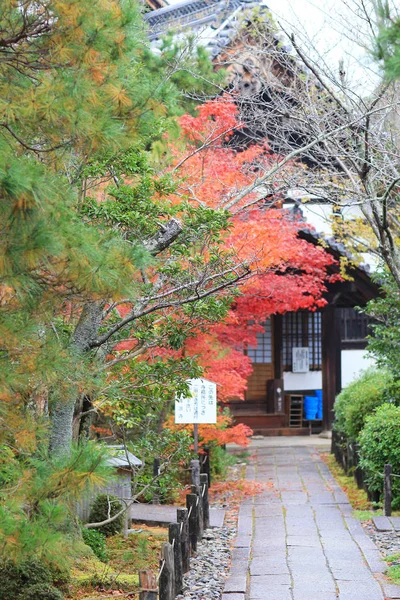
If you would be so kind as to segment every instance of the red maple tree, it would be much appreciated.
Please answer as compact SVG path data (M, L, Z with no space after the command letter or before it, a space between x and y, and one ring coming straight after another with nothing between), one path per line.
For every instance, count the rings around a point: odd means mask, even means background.
M282 208L280 195L269 196L268 203L259 193L253 192L244 195L240 192L253 182L258 173L271 166L281 158L270 152L267 140L244 149L236 148L230 143L234 132L240 130L236 105L226 97L208 102L199 107L197 116L185 115L180 120L182 135L180 142L173 147L174 170L183 177L178 195L185 195L190 201L221 210L229 210L231 217L231 230L225 241L226 246L242 261L250 265L253 275L242 287L242 293L231 308L227 319L186 343L185 352L198 356L206 377L220 384L218 388L219 399L223 401L233 397L243 398L247 379L252 370L250 359L242 353L246 345L256 345L256 334L270 315L303 309L315 310L325 304L323 296L327 279L327 267L335 261L324 249L299 238L298 234L304 223ZM295 169L296 165L288 164L287 169Z

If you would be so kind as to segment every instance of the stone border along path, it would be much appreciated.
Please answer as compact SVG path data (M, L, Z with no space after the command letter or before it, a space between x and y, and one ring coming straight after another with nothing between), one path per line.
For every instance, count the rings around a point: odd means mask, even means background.
M359 521L352 517L352 509L346 496L334 479L328 468L313 447L295 447L267 448L256 449L255 460L247 468L246 479L274 484L258 495L245 501L240 507L238 529L229 577L226 582L222 600L371 600L400 599L400 587L388 584L383 574L386 567L376 546L364 531Z

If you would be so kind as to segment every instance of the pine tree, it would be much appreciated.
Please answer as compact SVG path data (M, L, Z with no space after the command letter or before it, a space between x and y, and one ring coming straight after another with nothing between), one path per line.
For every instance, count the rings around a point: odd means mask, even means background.
M167 279L170 287L184 282L182 293L171 299L170 306L195 302L187 296L202 276L198 266L193 271L194 280L188 280L183 248L188 255L205 235L218 248L220 231L226 226L226 217L215 212L169 205L167 197L174 187L169 177L161 179L146 165L146 152L171 124L170 116L182 112L180 87L195 86L195 79L175 63L173 78L167 70L171 54L152 60L144 47L145 29L138 4L132 1L68 0L18 2L6 0L0 18L0 114L0 206L2 225L0 276L1 394L6 422L16 405L23 408L21 420L29 409L46 418L50 414L52 451L61 451L70 445L75 406L94 396L107 379L103 360L114 344L130 333L129 322L107 335L115 315L106 308L124 298L141 303L146 287L140 271L179 237L174 253L176 266ZM184 331L171 314L162 329L157 328L157 340L169 338L176 345ZM234 279L232 270L218 280L208 277L198 298L207 298L215 290L228 288ZM137 324L144 345L150 345L151 316ZM214 256L206 268L209 275L227 265L226 258ZM189 60L188 65L210 70L203 55ZM171 256L163 255L157 267L163 268ZM166 309L153 303L152 312ZM183 224L174 217L184 213ZM88 198L96 199L90 211ZM114 187L105 191L109 181Z
M389 6L389 3L379 0L376 5L376 9L379 26L379 34L375 40L375 46L374 53L377 59L382 62L387 79L392 80L400 78L400 20L399 16L393 16L392 11Z

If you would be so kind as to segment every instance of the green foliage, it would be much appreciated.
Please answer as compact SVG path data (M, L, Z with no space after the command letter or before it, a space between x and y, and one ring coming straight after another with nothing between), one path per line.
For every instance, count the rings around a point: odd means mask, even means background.
M378 492L382 495L383 487L383 473L385 464L391 464L393 469L393 473L400 474L400 408L391 404L385 404L377 408L375 413L367 418L365 425L359 436L360 452L360 464L366 473L366 481L371 492ZM400 508L400 479L394 476L392 485L393 497L393 501L392 505L394 509Z
M64 578L75 554L75 543L79 536L75 523L76 505L81 495L87 493L93 488L103 484L109 479L112 469L105 464L107 456L102 447L92 444L72 449L70 456L47 457L44 453L33 456L28 455L21 463L22 475L18 475L7 487L2 489L2 501L0 505L0 560L12 560L17 566L35 557L58 572L58 582Z
M107 494L99 494L92 505L89 517L89 523L95 523L102 522L115 515L120 512L123 508L121 501L115 496ZM111 522L96 529L106 537L114 535L122 531L124 522L124 514L122 514Z
M30 586L25 589L22 596L23 600L63 600L64 598L62 592L53 586L45 583L41 583Z
M375 516L382 516L383 514L382 510L373 511L371 510L354 510L352 514L352 517L361 521L369 521Z
M164 93L168 94L170 114L180 115L186 112L192 112L199 102L199 97L213 97L219 94L225 87L226 72L223 68L216 71L207 51L195 43L194 39L187 38L182 42L177 42L172 33L164 38L158 54L146 49L143 54L143 60L151 77L159 77L160 72L170 71L171 75L164 87ZM184 90L184 96L175 93L180 90ZM179 67L172 70L172 66Z
M389 567L385 573L385 574L394 584L399 585L400 583L400 554L399 553L387 556L383 559L388 563Z
M372 334L369 338L368 346L368 350L374 357L380 367L387 368L392 374L394 379L393 384L395 384L397 379L400 366L400 302L397 285L392 278L387 272L381 270L376 276L382 287L383 292L381 296L369 302L367 306L366 313L374 319L374 323L371 326Z
M386 77L390 80L400 78L400 18L392 15L389 3L383 0L378 0L375 5L379 22L379 34L375 39L375 44L374 53L376 58L382 62Z
M153 496L156 493L161 503L173 503L185 484L185 470L188 466L188 460L191 456L190 449L193 440L191 435L186 431L173 432L164 427L161 436L152 424L150 418L147 422L147 428L144 435L136 435L132 451L143 459L144 468L135 475L134 488L135 494L144 488L143 499L150 502ZM160 475L153 482L153 461L155 456L160 457Z
M380 405L392 399L388 391L388 385L390 381L390 376L386 371L368 370L357 379L344 388L337 398L334 405L335 419L334 428L344 434L350 440L356 440L360 433L368 416L372 414Z
M23 562L18 566L11 562L5 562L0 567L0 600L62 600L63 596L62 592L52 585L57 578L57 573L43 563L33 559Z
M184 56L181 48L166 42L163 54L155 58L146 51L146 30L139 3L133 0L53 0L28 0L22 3L4 0L0 11L1 51L8 59L0 62L0 219L0 442L3 448L0 464L0 559L10 558L17 566L32 556L50 565L69 568L80 539L75 513L78 497L108 479L102 450L89 445L68 452L74 408L84 395L114 418L124 435L139 437L145 456L158 454L164 462L175 463L161 478L166 498L174 483L180 458L187 447L187 437L158 433L175 393L184 391L186 378L202 375L196 360L178 355L188 337L224 317L237 290L227 291L237 273L231 271L236 259L222 245L229 226L227 213L190 205L186 198L172 197L180 185L171 174L159 174L154 168L154 146L168 129L177 131L175 117L194 105L189 94L213 93L224 73L214 74L212 63L202 49ZM163 229L166 220L179 216L183 232L160 256L150 255L142 243ZM50 429L66 432L67 444L53 444L51 457L47 452ZM115 371L104 367L105 357L114 351ZM77 326L83 323L90 332L86 338L77 334ZM143 313L131 322L122 320L129 311ZM120 527L120 519L106 527L110 531ZM168 171L164 155L163 168Z
M109 589L130 591L139 584L137 573L132 574L119 571L117 572L111 569L111 566L106 565L102 571L97 571L83 578L80 578L81 585L93 588Z
M211 472L211 476L212 480L217 480L225 477L227 472L228 467L232 466L237 462L236 457L228 453L223 446L212 445L210 462Z
M87 545L92 549L97 558L103 562L107 562L109 558L106 545L106 538L104 534L100 531L96 529L88 529L82 528L82 536L85 543Z

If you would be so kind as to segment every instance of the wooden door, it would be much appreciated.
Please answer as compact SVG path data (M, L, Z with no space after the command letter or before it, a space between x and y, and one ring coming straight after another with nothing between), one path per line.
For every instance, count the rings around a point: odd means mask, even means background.
M248 348L247 353L252 359L253 374L249 377L247 384L246 400L266 403L267 389L267 380L274 378L273 333L273 329L271 319L264 323L264 333L258 333L257 338L258 342L257 346Z

